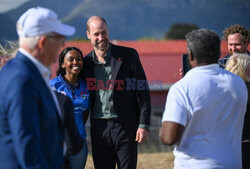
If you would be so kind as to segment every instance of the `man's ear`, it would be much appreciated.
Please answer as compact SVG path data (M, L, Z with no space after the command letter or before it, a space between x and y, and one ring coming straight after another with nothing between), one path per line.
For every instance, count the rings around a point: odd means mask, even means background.
M43 48L45 44L45 42L47 38L46 36L44 36L40 37L40 39L38 41L38 47L39 49L43 49Z
M87 38L90 39L90 34L88 30L87 32L86 30Z
M189 50L188 53L188 57L189 61L194 61L194 57L191 50Z

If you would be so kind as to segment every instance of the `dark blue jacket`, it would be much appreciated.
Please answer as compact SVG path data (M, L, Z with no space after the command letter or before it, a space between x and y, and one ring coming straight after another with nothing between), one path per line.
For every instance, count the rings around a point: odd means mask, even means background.
M60 93L55 91L60 108L62 113L63 119L63 125L65 129L65 138L67 150L66 151L67 155L74 155L78 153L82 148L83 144L83 141L80 135L77 127L75 123L74 111L74 107L72 102L69 97L66 96Z
M62 122L60 121L56 106L51 93L43 78L36 67L31 60L19 52L18 52L16 57L8 62L0 72L0 169L60 169L63 163L63 142L64 136Z

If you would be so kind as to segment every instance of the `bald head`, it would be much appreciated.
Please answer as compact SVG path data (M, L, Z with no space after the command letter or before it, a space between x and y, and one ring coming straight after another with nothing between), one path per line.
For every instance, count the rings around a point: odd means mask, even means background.
M90 32L90 24L94 21L99 22L103 22L103 24L105 24L108 29L108 27L105 19L99 16L92 16L88 19L87 24L87 31Z
M109 46L109 34L107 26L105 19L99 16L93 16L89 18L87 22L87 31L86 31L88 39L90 39L92 45L96 52L97 54L98 52L98 51L103 54L106 52Z

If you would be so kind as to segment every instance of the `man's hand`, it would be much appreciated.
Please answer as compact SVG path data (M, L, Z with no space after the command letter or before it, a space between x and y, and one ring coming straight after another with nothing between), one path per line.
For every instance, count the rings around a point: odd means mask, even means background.
M183 69L181 67L179 70L179 74L182 78L183 76Z
M136 135L136 140L134 140L140 143L144 142L147 138L149 134L149 133L146 129L140 128L138 128Z

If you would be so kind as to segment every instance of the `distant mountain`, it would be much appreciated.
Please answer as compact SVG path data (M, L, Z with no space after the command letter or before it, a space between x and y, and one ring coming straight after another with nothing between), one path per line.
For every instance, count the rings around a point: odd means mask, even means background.
M29 8L35 6L41 6L53 9L57 13L64 23L71 24L77 28L77 33L70 39L75 39L86 38L86 22L88 17L94 15L99 15L104 17L108 24L110 32L110 39L125 40L135 40L144 37L153 37L160 40L173 23L191 23L196 24L200 27L211 29L215 31L221 36L224 29L229 26L236 23L242 24L249 29L250 25L249 19L250 17L250 0L169 0L128 0L124 1L110 0L62 0L58 1L54 0L32 0L23 4L16 9L0 14L1 23L0 32L0 41L7 40L16 40L17 36L15 28L16 21L21 14Z

